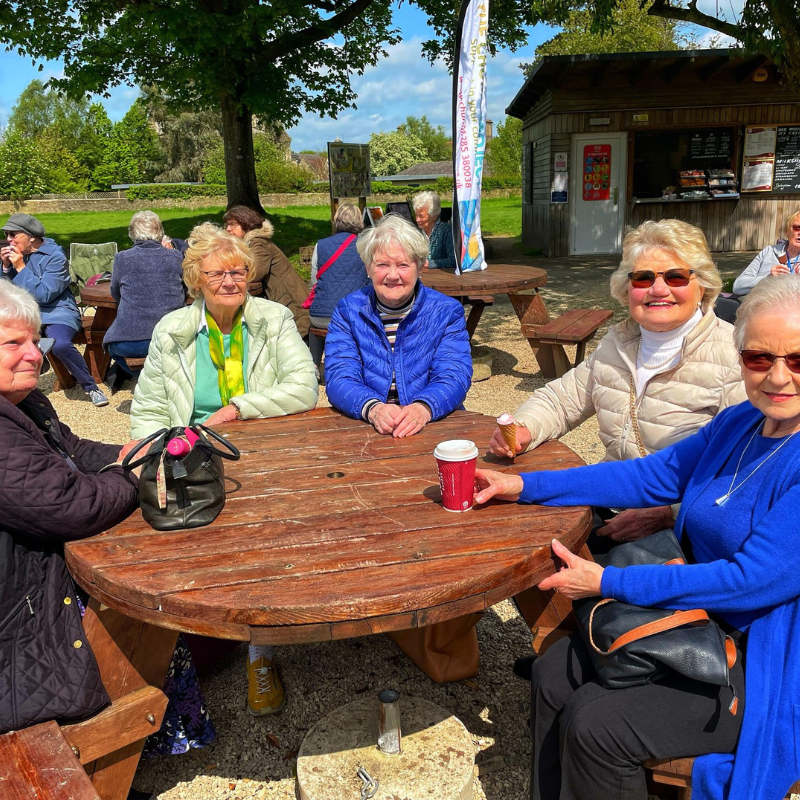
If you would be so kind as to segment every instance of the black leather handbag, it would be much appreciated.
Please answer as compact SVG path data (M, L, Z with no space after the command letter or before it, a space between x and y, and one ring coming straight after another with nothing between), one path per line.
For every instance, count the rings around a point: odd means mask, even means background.
M600 684L609 689L624 688L648 683L674 672L699 681L721 686L729 686L729 672L736 660L736 645L702 609L679 611L640 607L609 599L588 598L574 602L580 633L587 647ZM639 540L619 545L596 561L603 566L624 567L642 565L663 565L667 568L680 569L686 562L673 530L663 530ZM734 702L730 711L736 714Z
M144 518L155 530L174 530L200 527L209 524L218 516L225 504L225 492L223 459L237 460L241 457L237 448L212 430L202 425L188 428L197 438L185 455L172 455L167 446L172 439L185 439L187 427L180 427L159 430L141 441L122 461L123 468L132 469L142 465L139 486L140 507ZM144 456L136 458L137 454L149 444L149 448ZM220 449L210 442L209 437L226 449Z

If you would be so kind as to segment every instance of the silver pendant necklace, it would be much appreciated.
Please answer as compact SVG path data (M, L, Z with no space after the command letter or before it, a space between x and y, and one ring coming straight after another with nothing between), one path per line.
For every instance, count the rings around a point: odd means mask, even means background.
M751 477L795 435L796 431L785 438L783 442L761 461L738 485L734 486L743 458L756 435L762 430L766 421L765 419L755 430L741 454L733 477L728 491L723 495L715 500L715 506L723 506L732 494L737 490Z

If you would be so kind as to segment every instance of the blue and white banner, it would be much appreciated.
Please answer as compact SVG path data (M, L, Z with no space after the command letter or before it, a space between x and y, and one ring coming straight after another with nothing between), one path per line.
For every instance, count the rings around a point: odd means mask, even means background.
M457 269L457 273L486 269L480 224L481 189L485 150L486 102L485 97L489 0L464 0L459 16L454 63L453 118L454 211L453 218L453 230Z

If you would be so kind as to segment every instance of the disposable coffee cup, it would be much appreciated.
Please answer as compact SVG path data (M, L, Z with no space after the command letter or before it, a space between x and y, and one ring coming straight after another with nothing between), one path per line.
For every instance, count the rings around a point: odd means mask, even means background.
M449 440L440 443L433 452L437 461L443 508L448 511L463 512L472 509L476 464L479 452L475 443L469 440Z

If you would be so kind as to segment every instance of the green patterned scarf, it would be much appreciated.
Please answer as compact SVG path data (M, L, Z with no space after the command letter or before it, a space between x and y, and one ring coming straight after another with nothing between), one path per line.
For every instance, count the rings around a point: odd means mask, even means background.
M243 372L244 349L242 319L242 309L238 310L233 323L230 338L230 357L226 359L224 348L224 337L216 322L206 308L205 315L208 328L210 355L213 363L217 370L218 385L223 406L228 405L231 398L243 395L245 391Z

